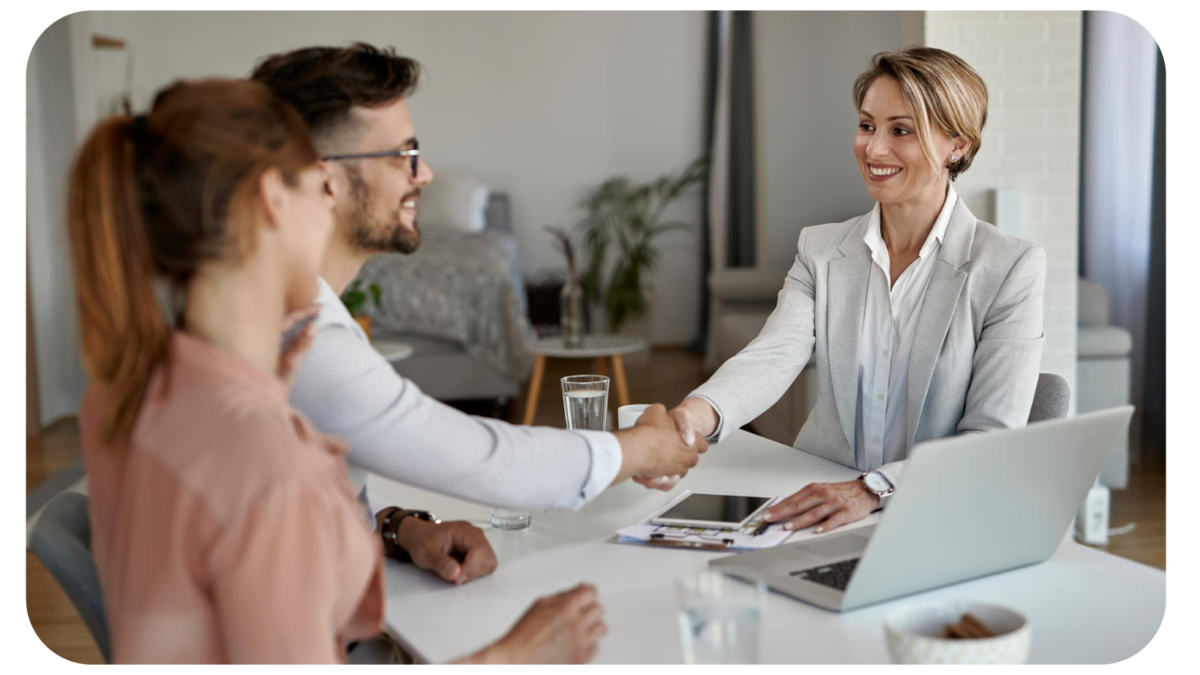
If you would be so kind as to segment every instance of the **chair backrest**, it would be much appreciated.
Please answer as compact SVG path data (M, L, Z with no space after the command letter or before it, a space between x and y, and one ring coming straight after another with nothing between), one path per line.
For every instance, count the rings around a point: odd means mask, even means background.
M1065 379L1058 375L1046 373L1041 373L1039 377L1031 410L1028 419L1028 423L1032 423L1066 417L1069 409L1070 395L1069 386Z
M90 548L90 528L87 496L74 492L64 492L51 499L45 506L29 537L29 547L50 572L67 594L86 624L106 662L111 662L110 645L99 581Z

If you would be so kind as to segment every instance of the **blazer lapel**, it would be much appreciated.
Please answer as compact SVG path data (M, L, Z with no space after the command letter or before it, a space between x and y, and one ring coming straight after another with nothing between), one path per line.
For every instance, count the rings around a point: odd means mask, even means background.
M851 454L850 461L853 462L858 383L857 372L857 351L861 333L872 261L869 249L863 240L871 214L867 214L853 227L839 246L844 257L831 260L829 264L828 348L832 383L837 411Z
M960 198L954 209L933 271L926 290L909 363L907 392L908 412L908 430L907 449L911 452L934 370L968 274L964 267L968 265L976 226L976 219Z

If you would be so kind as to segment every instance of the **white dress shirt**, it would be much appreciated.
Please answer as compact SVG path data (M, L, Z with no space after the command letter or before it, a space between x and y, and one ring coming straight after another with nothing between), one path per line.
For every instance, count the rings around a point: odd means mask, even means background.
M290 395L291 404L311 419L320 431L349 440L350 479L360 491L364 490L368 471L421 488L493 506L530 510L577 509L601 493L613 481L622 464L622 449L612 433L510 425L502 421L468 415L424 394L414 383L402 377L373 347L331 287L321 278L317 303L321 306L314 343L304 359ZM417 509L421 505L400 505Z
M953 186L949 186L944 204L918 256L891 286L890 258L881 230L880 204L875 203L864 240L871 251L873 260L857 354L858 374L855 431L855 460L859 471L879 470L895 487L899 484L905 471L908 408L907 393L909 359L928 283L958 197ZM709 403L717 415L717 425L709 440L713 441L720 436L724 421L717 403L705 395L692 395Z
M950 186L943 206L917 257L892 284L890 256L882 235L880 204L876 204L871 214L864 241L871 251L873 263L870 275L857 358L858 388L855 427L856 463L860 471L878 470L897 486L905 468L899 463L907 458L908 418L908 381L909 359L924 302L926 289L957 199L956 191Z

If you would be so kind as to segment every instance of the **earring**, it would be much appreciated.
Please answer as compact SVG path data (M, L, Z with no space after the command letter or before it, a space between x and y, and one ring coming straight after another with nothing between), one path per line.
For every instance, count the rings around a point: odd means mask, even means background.
M952 155L951 158L951 162L953 162L957 160L956 155Z

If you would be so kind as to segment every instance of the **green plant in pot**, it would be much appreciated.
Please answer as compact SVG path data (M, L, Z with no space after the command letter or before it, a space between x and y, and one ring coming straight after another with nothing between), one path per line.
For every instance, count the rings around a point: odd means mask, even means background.
M378 284L372 283L364 290L361 280L356 280L341 294L341 300L349 312L359 324L369 340L371 336L371 326L370 317L363 312L369 296L376 309L380 309L382 292Z
M690 224L677 221L662 222L664 211L688 190L702 182L707 174L708 157L703 156L693 161L679 174L666 174L650 182L636 183L626 176L617 176L608 179L585 195L580 204L586 215L578 224L587 263L581 282L589 303L602 305L612 331L618 332L627 322L645 317L649 310L646 283L662 258L657 239L667 232L689 228ZM610 270L606 269L610 247L616 254Z

